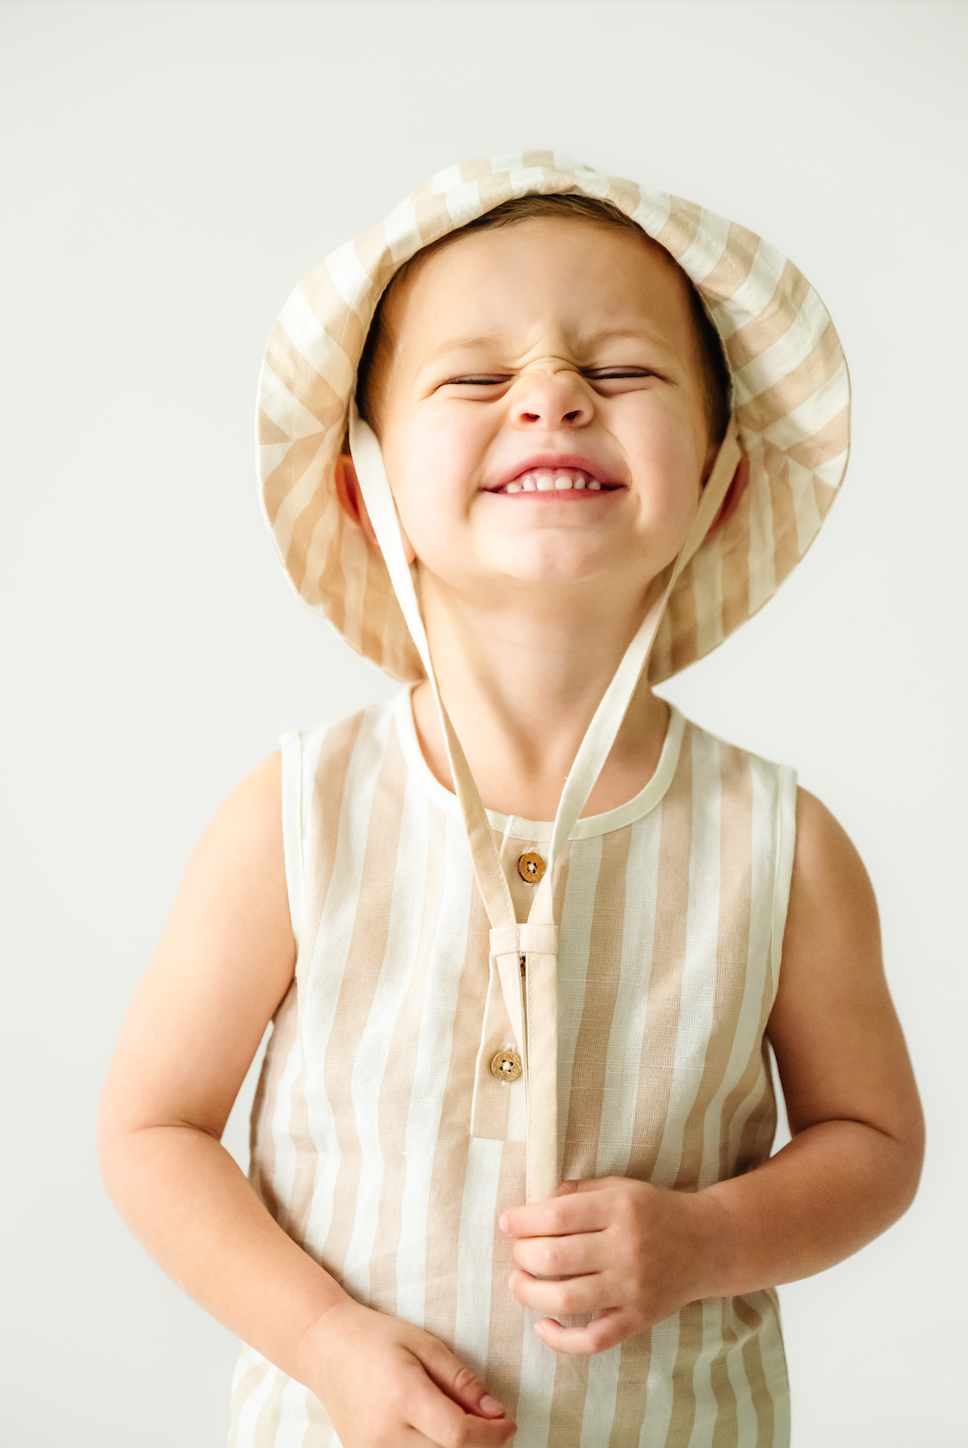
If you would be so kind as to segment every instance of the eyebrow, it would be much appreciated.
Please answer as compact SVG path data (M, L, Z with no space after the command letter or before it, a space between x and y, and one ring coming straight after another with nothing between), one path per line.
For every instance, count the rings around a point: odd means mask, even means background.
M427 354L426 361L430 361L452 351L497 344L499 339L495 336L479 336L477 337L461 337L447 340Z
M501 339L496 335L483 335L472 337L460 337L447 340L428 354L425 360L425 364L433 361L451 352L489 346L500 345ZM643 340L660 347L666 346L658 337L644 336L639 332L624 328L602 330L579 340L580 348L590 348L607 341L616 340Z

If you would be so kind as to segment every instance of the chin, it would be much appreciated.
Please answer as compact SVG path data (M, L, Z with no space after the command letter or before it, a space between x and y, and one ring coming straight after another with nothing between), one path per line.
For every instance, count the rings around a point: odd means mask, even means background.
M598 551L591 557L585 550L557 549L553 552L542 551L536 556L529 551L522 554L510 549L501 556L499 567L506 576L523 584L562 587L588 585L607 578L614 565L606 554Z

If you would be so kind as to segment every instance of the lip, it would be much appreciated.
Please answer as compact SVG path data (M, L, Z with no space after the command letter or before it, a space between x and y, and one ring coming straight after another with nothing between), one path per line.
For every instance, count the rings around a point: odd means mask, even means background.
M626 487L625 483L614 477L609 470L586 456L575 453L547 453L535 454L515 463L484 484L483 491L497 493L509 483L520 479L524 474L540 469L581 471L600 483L602 491L611 491ZM538 496L538 494L513 494L512 496ZM554 493L541 493L542 497L552 497ZM593 492L590 496L599 496Z

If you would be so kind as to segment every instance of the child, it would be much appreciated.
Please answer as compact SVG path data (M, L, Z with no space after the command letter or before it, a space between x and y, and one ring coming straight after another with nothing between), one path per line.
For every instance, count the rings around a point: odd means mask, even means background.
M721 742L685 721L649 688L706 653L769 598L815 537L846 466L848 380L825 308L797 270L751 233L683 202L541 152L448 169L303 280L274 327L261 380L259 423L266 513L282 560L301 596L407 689L393 702L284 742L222 805L190 863L165 934L129 1014L106 1089L101 1124L105 1177L119 1207L167 1272L249 1344L238 1365L230 1442L241 1448L389 1448L516 1443L564 1448L780 1448L790 1437L786 1377L774 1287L838 1262L888 1226L913 1199L922 1152L918 1097L880 966L876 904L861 862L835 820L782 769ZM251 1188L218 1142L235 1095L270 1018L274 1024L253 1114ZM793 1140L776 1155L768 1040L776 1054Z

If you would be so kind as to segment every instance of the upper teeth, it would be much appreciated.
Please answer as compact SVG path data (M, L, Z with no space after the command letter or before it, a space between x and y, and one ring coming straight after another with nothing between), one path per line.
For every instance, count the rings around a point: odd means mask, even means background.
M524 474L516 480L505 485L504 492L515 493L519 491L545 491L579 489L600 490L602 484L582 471L570 470L553 470L549 468L542 468Z

